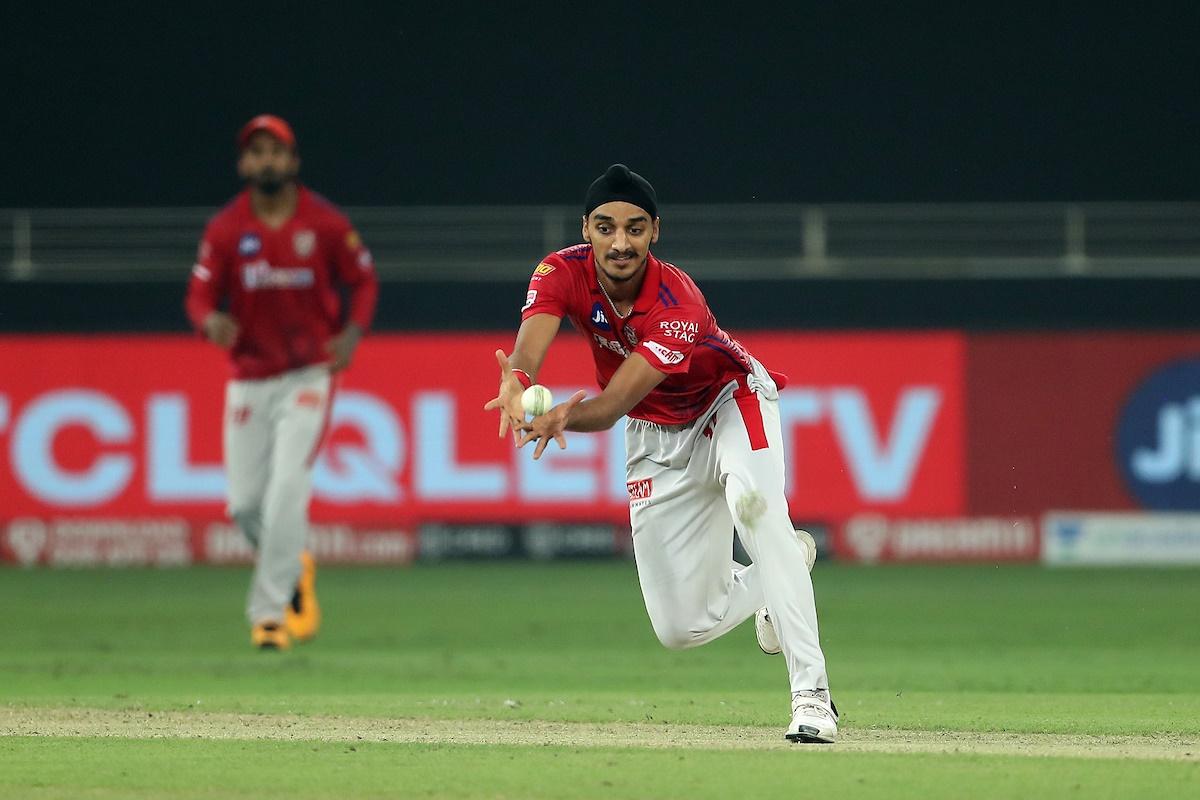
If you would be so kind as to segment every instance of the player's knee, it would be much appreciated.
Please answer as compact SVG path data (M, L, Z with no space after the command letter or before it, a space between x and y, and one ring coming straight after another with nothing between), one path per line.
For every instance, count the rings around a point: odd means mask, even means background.
M262 513L260 508L230 508L230 515L235 523L251 544L257 546L262 526Z
M273 478L268 487L264 504L269 507L275 502L283 498L307 498L311 490L311 479L308 473L303 471L297 471L279 475Z
M260 507L230 507L229 514L232 518L239 526L243 526L260 522L262 513Z
M695 633L686 626L676 624L656 623L654 629L657 638L664 647L674 650L688 649L697 645L699 641Z
M752 487L739 492L733 499L733 510L740 530L752 530L763 517L768 513L769 507L767 499L763 493Z

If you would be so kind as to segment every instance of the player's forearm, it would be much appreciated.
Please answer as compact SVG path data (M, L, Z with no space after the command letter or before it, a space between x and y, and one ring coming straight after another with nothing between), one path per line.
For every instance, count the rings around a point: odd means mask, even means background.
M592 399L582 401L572 408L566 422L566 430L581 432L608 430L622 417L639 404L667 376L650 365L641 354L635 353L620 366L600 395Z
M512 369L526 374L532 383L537 383L537 374L544 358L538 358L533 354L519 350L514 350L509 357L509 362Z
M185 311L194 329L200 333L204 333L204 323L209 314L218 309L215 299L210 296L203 286L198 287L192 283L186 296L184 304Z
M525 372L534 383L551 343L557 333L560 323L560 319L551 315L538 314L523 322L518 332L509 361L511 367Z
M348 319L359 327L360 331L366 331L370 326L376 309L378 297L378 283L372 273L356 284L352 285L350 290Z
M567 420L566 430L574 432L596 432L610 429L628 411L615 402L614 398L602 394L596 398L583 400L572 409Z

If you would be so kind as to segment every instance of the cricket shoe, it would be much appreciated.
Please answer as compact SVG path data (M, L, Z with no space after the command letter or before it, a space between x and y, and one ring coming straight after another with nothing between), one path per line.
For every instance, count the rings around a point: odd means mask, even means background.
M763 607L756 612L755 621L755 626L758 643L763 652L769 655L781 653L781 646L767 608ZM816 543L811 534L806 531L797 529L795 533L797 537L804 546L806 551L805 557L807 569L811 574L816 558Z
M308 551L303 551L300 556L302 568L291 602L285 610L285 626L290 637L301 643L309 641L315 637L320 627L321 615L315 589L316 569L315 560Z
M252 644L260 650L270 650L282 651L290 649L291 643L287 630L281 624L274 622L264 622L255 624L252 628L251 637Z
M831 744L836 742L838 714L827 689L813 689L793 693L792 702L792 720L784 738L794 743L818 743Z

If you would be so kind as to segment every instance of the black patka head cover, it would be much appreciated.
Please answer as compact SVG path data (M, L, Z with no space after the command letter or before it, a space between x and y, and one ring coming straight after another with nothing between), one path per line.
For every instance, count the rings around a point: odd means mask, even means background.
M611 201L624 201L640 207L649 213L652 219L658 216L655 190L649 182L638 174L633 172L625 164L613 164L598 178L590 186L585 197L585 216L589 215L596 207Z

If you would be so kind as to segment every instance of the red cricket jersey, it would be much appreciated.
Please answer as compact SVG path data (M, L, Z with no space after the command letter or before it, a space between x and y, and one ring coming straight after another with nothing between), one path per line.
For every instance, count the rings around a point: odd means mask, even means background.
M378 291L373 260L346 216L321 196L300 185L296 213L279 229L268 228L253 213L248 189L239 194L208 222L188 287L185 308L194 327L201 331L204 318L228 298L230 311L241 329L231 351L233 374L238 379L262 379L305 366L331 360L324 345L342 327L338 284L349 287L349 319L366 331L374 313Z
M649 255L644 281L630 315L622 321L599 287L592 245L582 244L550 254L533 271L521 319L540 313L569 318L590 344L596 367L596 378L602 390L629 354L636 352L667 377L629 412L629 416L658 424L682 424L700 417L728 382L751 371L748 351L719 327L700 290L689 276L673 265Z

